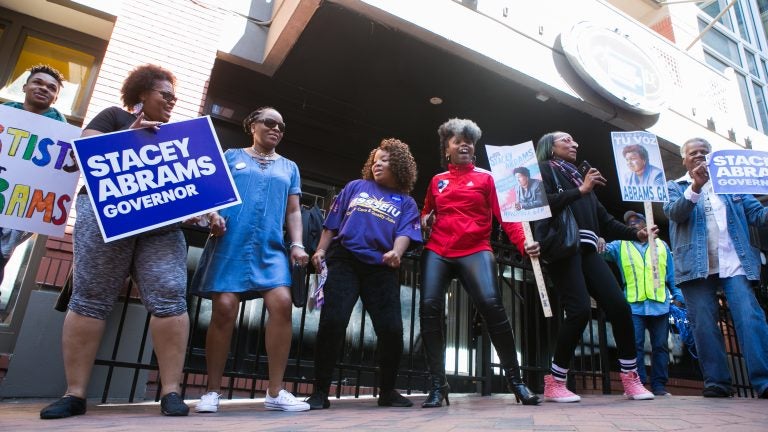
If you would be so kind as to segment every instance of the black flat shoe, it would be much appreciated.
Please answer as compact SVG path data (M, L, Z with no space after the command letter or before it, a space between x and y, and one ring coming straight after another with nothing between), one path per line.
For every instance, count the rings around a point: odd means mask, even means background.
M77 397L75 396L67 395L52 403L41 410L40 415L40 419L55 419L64 418L77 415L81 415L86 413L86 399Z
M382 392L379 396L378 401L378 406L387 407L410 407L413 405L412 401L405 397L395 390L391 390L386 392Z
M161 413L166 416L187 416L189 412L189 407L185 404L183 400L179 394L175 392L172 392L167 394L161 398Z
M712 398L728 398L732 395L727 391L717 386L708 386L703 389L702 394L703 397Z
M310 405L310 410L326 409L330 407L330 404L327 393L321 390L316 390L304 401Z

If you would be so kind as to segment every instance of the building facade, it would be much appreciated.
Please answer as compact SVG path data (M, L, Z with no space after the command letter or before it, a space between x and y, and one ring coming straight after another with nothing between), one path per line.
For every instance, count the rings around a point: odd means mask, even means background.
M473 118L483 130L482 143L496 145L515 144L533 140L552 130L569 131L580 144L579 154L605 174L610 185L599 192L600 199L616 216L624 211L610 149L610 131L646 130L658 136L668 180L681 175L679 144L694 136L706 137L716 148L751 148L768 151L768 36L768 0L663 1L659 0L540 0L532 3L509 0L233 0L146 0L103 2L92 0L0 0L0 101L20 100L25 68L39 62L51 63L64 73L67 81L57 106L73 125L83 126L106 106L119 105L120 83L137 64L156 63L175 72L178 100L172 121L211 115L223 148L249 145L239 123L251 110L267 104L281 111L289 128L278 150L301 167L305 204L327 206L339 187L357 175L370 149L383 138L393 136L409 143L419 166L419 180L413 196L420 203L429 178L440 169L436 127L450 117ZM18 251L6 274L17 276L0 289L0 353L14 354L25 322L43 322L55 330L58 318L46 317L40 302L52 303L71 266L71 235L58 239L38 239ZM666 224L659 206L655 217L663 229ZM484 166L485 150L478 148L479 165Z

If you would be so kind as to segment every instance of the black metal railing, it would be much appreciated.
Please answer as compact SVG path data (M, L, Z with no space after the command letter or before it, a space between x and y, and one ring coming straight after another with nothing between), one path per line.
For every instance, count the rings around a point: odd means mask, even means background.
M549 370L555 336L562 317L557 299L549 296L555 316L548 319L543 316L532 271L528 263L522 261L512 246L494 243L503 300L514 329L524 377L534 391L542 392L543 377ZM473 304L455 280L446 292L447 356L448 379L454 392L507 392L500 368L485 330L475 315ZM224 375L230 382L224 389L224 397L244 396L252 398L263 392L264 382L268 379L264 332L266 311L260 300L252 300L241 304ZM140 380L147 379L147 371L157 371L155 356L148 356L149 315L126 324L128 306L137 301L130 291L121 299L122 309L110 356L97 358L96 364L107 367L108 372L102 395L103 402L110 397L111 384L116 374L130 374L131 387L127 399L151 397L159 400L160 386L143 394ZM357 395L376 392L375 338L369 320L358 303L348 328L345 342L334 372L335 395ZM428 376L421 346L417 306L420 298L418 254L404 257L400 275L404 325L404 351L396 387L410 393L426 391ZM570 378L580 389L590 389L607 394L611 392L610 371L618 370L615 351L603 314L593 308L593 319L585 331L577 350ZM294 333L289 362L284 379L294 393L306 393L313 378L313 364L315 341L319 311L307 306L294 310ZM189 306L191 329L184 371L183 394L189 398L205 392L205 335L210 313L210 302L190 295ZM135 352L135 361L119 360L121 337L126 325L143 327L143 334ZM728 314L727 307L723 307L722 326L732 342L728 347L735 375L746 377L745 369ZM190 248L202 248L206 237L205 231L187 228L185 232ZM755 396L747 381L736 385L739 396ZM675 377L676 369L671 365L670 376ZM308 275L308 283L313 286L312 275ZM685 374L692 373L687 365Z

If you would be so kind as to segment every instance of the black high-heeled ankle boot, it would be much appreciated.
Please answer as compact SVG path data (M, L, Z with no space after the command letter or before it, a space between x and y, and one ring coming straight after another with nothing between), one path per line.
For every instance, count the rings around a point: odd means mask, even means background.
M523 405L538 405L541 401L539 397L529 389L518 375L508 375L508 384L510 391L515 394L516 400L519 404L521 401Z
M422 404L422 408L434 408L442 406L442 401L445 400L447 406L451 405L448 397L450 388L448 384L444 382L444 377L440 377L432 376L432 386L427 397Z

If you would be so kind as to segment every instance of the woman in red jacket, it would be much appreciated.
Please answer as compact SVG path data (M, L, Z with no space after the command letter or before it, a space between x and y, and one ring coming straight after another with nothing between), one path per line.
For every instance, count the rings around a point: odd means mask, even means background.
M490 243L493 216L501 222L500 212L494 183L491 172L475 167L474 146L481 136L481 129L471 120L454 118L441 125L438 130L443 165L449 170L433 177L427 191L421 220L422 226L430 235L422 255L422 271L420 313L421 333L431 378L431 389L422 408L441 407L443 399L449 404L448 396L449 390L445 375L445 362L444 309L446 288L453 278L459 279L486 323L491 340L497 352L508 379L509 386L518 401L526 405L536 405L541 401L522 381L516 352L513 332L502 302L498 285L496 263ZM509 238L519 250L531 256L539 256L539 246L537 242L526 244L520 223L501 223Z

